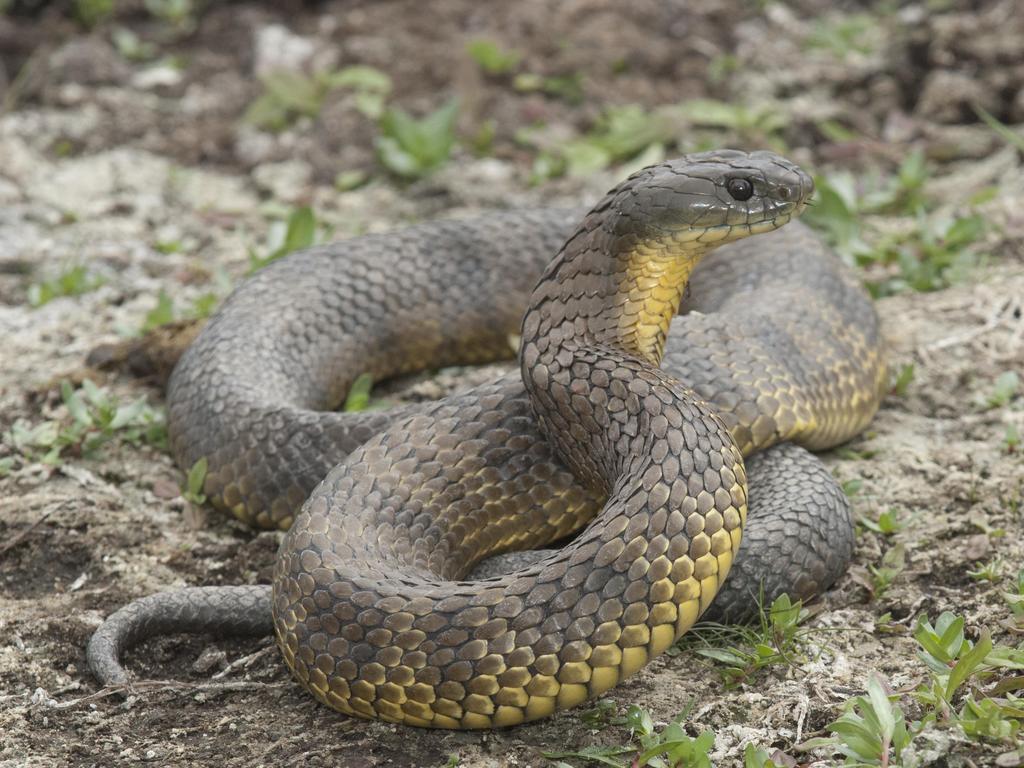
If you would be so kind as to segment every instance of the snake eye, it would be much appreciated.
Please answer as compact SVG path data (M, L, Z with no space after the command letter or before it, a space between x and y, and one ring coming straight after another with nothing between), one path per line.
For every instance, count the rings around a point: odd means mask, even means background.
M726 189L733 198L739 201L745 201L751 198L753 194L753 186L749 180L742 178L731 178L726 183Z

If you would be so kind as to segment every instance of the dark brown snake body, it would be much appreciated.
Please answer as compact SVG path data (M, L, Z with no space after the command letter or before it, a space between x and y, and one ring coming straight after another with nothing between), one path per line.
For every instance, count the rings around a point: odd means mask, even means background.
M510 725L543 716L606 690L673 644L715 600L719 616L749 614L759 591L810 598L843 572L853 550L849 508L828 472L807 450L833 446L862 430L878 407L885 373L876 314L857 282L819 240L798 222L773 232L801 211L813 189L808 175L776 154L721 151L686 157L640 171L608 194L578 225L560 211L515 212L472 221L436 222L297 253L259 272L232 295L177 366L168 393L173 449L182 467L208 459L206 490L214 503L257 525L287 527L271 587L197 588L147 597L115 613L90 641L89 664L104 683L124 683L120 651L145 637L167 631L262 632L273 627L286 660L301 683L321 701L343 712L418 725L459 728ZM521 331L520 370L441 401L383 412L333 413L355 377L367 371L377 380L417 370L507 358L511 336ZM571 542L497 575L465 580L475 563L502 552L540 547L580 530ZM752 521L727 586L719 589L736 556L749 503ZM751 235L702 259L713 247Z

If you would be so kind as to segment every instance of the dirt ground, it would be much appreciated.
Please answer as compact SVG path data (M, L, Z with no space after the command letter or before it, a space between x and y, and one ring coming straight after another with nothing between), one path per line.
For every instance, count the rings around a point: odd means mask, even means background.
M663 656L608 695L617 708L639 703L663 723L691 704L687 731L715 730L714 765L741 765L746 742L789 754L803 765L840 765L841 758L796 749L835 718L876 669L897 691L909 692L926 677L909 633L919 615L949 610L965 616L971 638L987 625L999 643L1019 644L1004 597L1024 560L1024 465L1008 429L1024 434L1023 393L992 399L1001 374L1024 371L1024 187L1020 153L975 117L973 102L1009 125L1024 123L1024 16L1016 2L921 3L888 10L859 3L526 1L521 3L395 2L218 3L175 28L131 2L89 32L71 18L70 3L17 3L0 18L0 477L0 766L216 765L221 766L553 766L542 753L629 742L623 725L592 729L577 711L499 732L431 732L350 720L316 704L292 681L270 640L232 641L177 636L146 643L126 659L140 681L129 695L100 689L85 667L85 642L106 615L133 598L176 586L268 582L279 536L251 531L212 511L196 514L180 496L183 473L160 447L114 439L93 456L68 449L54 466L16 446L12 429L67 418L59 382L92 379L126 402L141 397L161 407L161 388L125 372L89 370L89 351L138 330L163 291L180 311L207 292L222 294L249 269L248 248L263 249L269 225L291 206L310 203L334 237L384 229L412 220L530 203L591 201L622 174L617 169L530 185L534 149L520 141L522 128L540 123L556 139L586 131L606 106L637 103L649 108L699 97L778 108L787 116L778 129L732 125L710 133L716 143L750 147L768 140L815 169L891 173L912 147L924 151L931 171L924 190L941 210L958 211L975 192L993 189L975 208L986 221L981 264L943 291L901 293L878 300L895 371L913 363L913 380L886 401L868 433L824 457L839 480L849 485L856 514L871 521L891 508L903 525L893 536L862 530L853 569L820 604L798 664L761 670L736 689L725 689L714 662L688 651ZM285 65L324 70L361 63L388 72L394 84L391 102L419 115L458 95L460 137L473 137L486 119L494 119L494 141L485 157L458 146L452 162L426 180L406 185L387 177L374 158L375 124L356 109L350 92L327 93L319 112L273 134L245 124L240 116L261 90L257 73ZM952 729L932 728L915 742L912 757L933 766L1022 765L1012 744L969 742ZM519 70L549 77L581 76L573 97L514 88L509 77L487 77L465 53L465 42L485 36L522 53ZM93 290L32 307L29 287L79 263L103 283ZM905 548L906 565L883 594L871 597L871 571L896 544ZM433 397L486 373L449 371L413 383L409 397ZM148 59L132 59L110 41L124 28L155 47ZM341 192L333 183L338 173L369 173L369 184ZM968 571L996 560L1002 568L994 582L973 578ZM905 696L908 719L921 716ZM821 128L838 122L849 135Z

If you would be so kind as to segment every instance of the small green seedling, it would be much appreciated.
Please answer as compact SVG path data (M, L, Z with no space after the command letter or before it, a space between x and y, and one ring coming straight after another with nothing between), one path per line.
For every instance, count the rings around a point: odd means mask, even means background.
M879 513L876 521L866 517L861 517L859 520L860 525L869 530L885 536L891 536L901 531L904 527L904 523L901 521L899 512L894 507Z
M194 463L187 473L186 483L182 491L182 497L190 503L196 506L201 506L207 501L207 497L203 491L206 476L208 469L208 462L206 457L202 457Z
M705 647L695 647L696 653L721 664L719 671L726 686L734 687L744 682L756 671L779 664L793 665L798 640L804 629L800 626L809 614L799 601L794 602L784 594L774 600L768 611L761 611L759 625L754 627L737 626L727 627L712 624L698 625L697 629L689 634L694 637L686 643L701 641L705 643ZM739 644L715 648L704 638L710 629L720 637L734 636L741 640Z
M1011 590L1002 592L1003 598L1010 608L1015 620L1019 624L1024 624L1024 568L1018 572L1014 585Z
M1006 424L1003 442L1004 448L1007 453L1015 453L1021 445L1021 437L1020 432L1015 424Z
M290 253L310 247L318 241L318 226L316 217L312 209L308 206L302 206L292 211L288 218L279 242L276 246L272 246L268 253L261 255L251 248L249 249L250 265L250 273L258 270ZM271 235L276 233L272 228Z
M557 98L571 105L577 105L582 103L584 97L583 80L581 73L576 72L562 75L546 76L533 73L521 73L515 76L513 83L515 90L522 92L539 92L552 97Z
M952 707L954 696L983 663L993 647L989 629L982 629L978 642L973 644L964 637L964 619L949 612L943 612L933 626L926 615L920 617L915 628L913 635L919 646L918 656L932 672L931 681L918 688L915 695L929 712L927 717L941 723L950 721L953 713Z
M372 374L367 373L361 373L352 383L342 409L347 412L357 412L367 410L370 405L370 399L373 382Z
M958 718L959 725L968 737L978 740L988 740L1010 744L1016 743L1021 724L1019 719L1024 718L1024 708L1019 700L1011 696L1007 705L993 698L986 698L976 701L970 697L966 699Z
M56 466L62 463L65 452L72 451L87 458L95 456L105 444L118 440L135 445L143 443L166 449L167 435L163 411L151 408L143 398L124 405L105 389L101 389L89 380L85 380L79 389L74 389L68 381L61 383L61 396L68 415L58 420L49 420L33 426L21 420L16 421L4 435L4 441L23 458Z
M1020 376L1014 371L1007 371L1000 374L996 380L992 391L985 402L989 408L996 408L1005 406L1009 404L1017 394L1020 388Z
M848 704L845 713L826 727L834 736L810 740L801 746L805 749L825 747L834 749L843 755L847 766L880 766L899 765L902 754L912 741L903 712L896 700L887 690L887 685L875 674L871 674L867 684L867 695L853 698Z
M707 729L694 738L687 733L682 724L692 708L692 704L659 730L649 712L638 705L629 705L624 717L610 719L611 724L628 726L632 744L628 745L604 747L592 746L572 751L544 753L545 757L556 761L555 768L574 768L563 760L569 759L618 768L711 768L710 753L715 743L715 734ZM760 768L774 768L771 762L747 763ZM612 705L605 708L610 711L614 709Z
M867 565L872 579L868 585L872 598L880 600L905 569L906 559L906 551L904 545L898 544L888 549L883 555L879 566Z
M516 68L521 58L521 54L517 51L504 49L494 41L485 39L475 39L466 44L466 49L468 54L481 68L487 75L498 76L508 74Z
M860 493L863 487L863 480L858 478L853 478L842 483L841 486L843 492L848 498L852 498Z
M384 167L399 177L413 179L425 177L446 163L455 144L455 125L458 113L458 103L455 99L420 120L397 108L386 109L379 123L381 132L376 141L377 155Z
M988 562L981 565L977 569L967 571L968 575L973 579L977 581L982 581L995 582L1000 578L1003 570L1004 560L1000 557L996 557Z
M73 265L64 269L55 277L30 285L28 291L28 299L30 306L39 307L59 297L70 297L79 296L92 291L104 284L104 279L90 273L84 265Z
M913 380L915 372L915 368L912 363L903 365L899 370L895 377L892 387L892 393L899 397L905 396L909 387Z
M115 0L74 0L73 11L75 18L85 27L90 29L112 16L115 9Z
M271 72L262 78L264 92L250 104L243 117L245 122L270 131L282 131L301 117L318 117L327 94L336 89L349 89L354 92L354 101L356 109L371 119L379 120L384 112L384 105L392 87L391 79L383 72L367 66L353 66L334 72L322 72L311 75L289 70Z

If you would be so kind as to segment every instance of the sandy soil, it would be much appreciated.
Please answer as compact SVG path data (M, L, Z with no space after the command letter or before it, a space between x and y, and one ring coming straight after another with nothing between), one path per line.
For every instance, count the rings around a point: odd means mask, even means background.
M688 651L664 656L609 694L618 709L637 702L664 722L692 703L687 731L715 730L715 765L739 765L746 742L789 753L802 764L839 765L839 759L795 749L839 714L843 701L862 692L871 669L904 692L925 678L908 632L919 615L951 610L966 616L971 637L988 625L999 642L1017 644L1002 595L1024 560L1024 470L1020 451L1005 444L1009 425L1024 433L1022 394L988 404L1001 373L1024 370L1024 191L1019 154L977 122L969 103L980 103L1008 124L1024 122L1024 21L1011 2L977 3L975 13L912 6L866 27L846 54L811 45L825 22L807 21L828 4L679 3L533 2L482 5L466 0L440 0L425 15L409 2L219 5L203 15L195 31L169 31L132 4L117 21L183 64L129 61L111 45L110 22L88 34L53 7L33 15L0 16L0 80L6 106L0 121L0 434L0 637L0 766L182 765L549 766L542 752L629 741L622 726L593 730L573 710L535 724L493 733L435 733L346 719L315 704L293 683L270 642L173 637L147 643L127 657L140 682L130 694L99 689L85 667L83 647L104 616L132 598L175 586L268 581L278 534L254 533L212 511L196 512L178 494L184 475L161 448L115 439L90 457L69 449L56 467L24 454L11 435L13 428L67 417L59 382L92 379L126 402L139 397L161 407L160 387L124 372L87 369L88 352L138 329L163 290L178 309L245 276L249 247L262 248L270 221L293 204L310 203L335 237L387 228L414 219L530 203L591 201L619 175L618 170L529 186L532 151L515 141L517 129L542 120L558 136L586 129L604 105L637 102L649 107L700 96L776 104L788 118L770 140L787 144L794 159L819 167L891 170L912 146L925 150L934 169L926 190L952 212L978 189L996 190L977 210L987 219L983 262L965 280L935 293L902 293L879 301L894 369L915 365L907 391L888 398L869 432L825 458L840 481L861 481L853 500L858 515L871 519L892 508L905 525L893 537L862 531L854 568L821 603L797 665L760 671L737 689L724 689L714 663ZM281 35L307 68L367 63L391 74L396 104L421 112L459 95L461 135L473 136L484 117L497 120L492 155L480 159L458 148L455 161L427 180L403 187L379 172L373 154L374 127L343 93L329 95L318 115L276 135L241 124L240 115L260 90L254 73L282 63ZM489 36L523 52L522 69L546 75L583 74L579 105L483 77L463 51L465 40ZM935 728L914 745L923 765L1017 765L1007 744L980 745ZM28 286L80 263L104 283L91 292L31 307ZM869 570L896 544L905 547L907 565L884 595L871 597ZM408 397L433 397L486 373L450 371L414 383ZM341 193L331 185L338 171L374 173L368 185ZM975 580L967 571L998 558L1004 565L996 582ZM759 139L734 128L711 135L718 143L753 146ZM844 123L858 138L831 138L819 126L829 120Z

